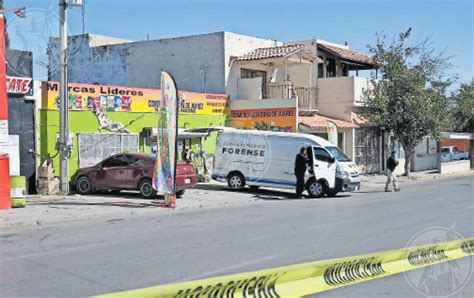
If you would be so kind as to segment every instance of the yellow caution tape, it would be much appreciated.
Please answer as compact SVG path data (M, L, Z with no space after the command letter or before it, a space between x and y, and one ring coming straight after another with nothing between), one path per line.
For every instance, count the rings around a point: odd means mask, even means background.
M469 256L474 254L474 238L463 239L414 247L404 248L358 256L349 257L312 262L270 269L185 282L151 287L101 295L96 297L109 297L113 298L126 297L259 297L298 297L370 280L415 269Z

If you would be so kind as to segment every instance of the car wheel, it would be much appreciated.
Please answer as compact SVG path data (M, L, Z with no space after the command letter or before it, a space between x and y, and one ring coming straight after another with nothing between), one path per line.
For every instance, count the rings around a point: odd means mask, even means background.
M320 182L316 180L314 180L310 182L307 187L307 191L310 196L313 197L317 198L322 196L324 193L324 185Z
M139 191L142 197L148 199L152 198L156 196L156 192L153 188L153 186L151 180L147 179L145 179L141 181L139 185Z
M338 191L334 190L328 190L326 193L327 196L330 197L335 197L338 193Z
M85 176L80 176L82 177L79 177L76 183L76 190L79 194L84 195L90 194L91 193L93 189L91 180L89 177Z
M240 173L234 173L230 175L228 179L228 186L233 189L239 189L243 187L245 185L244 178Z
M184 189L176 191L176 197L178 198L182 198L183 194L184 196L185 190Z

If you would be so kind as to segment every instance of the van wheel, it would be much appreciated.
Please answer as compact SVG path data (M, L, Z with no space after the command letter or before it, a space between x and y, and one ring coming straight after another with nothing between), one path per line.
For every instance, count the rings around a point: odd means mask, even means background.
M338 191L334 190L328 190L326 193L327 196L330 197L335 197L338 193Z
M307 186L307 190L308 194L312 197L317 198L321 197L324 193L324 185L320 182L316 180L312 180Z
M243 176L239 173L234 173L230 175L229 174L228 182L228 186L233 189L238 189L242 188L245 184L245 181Z

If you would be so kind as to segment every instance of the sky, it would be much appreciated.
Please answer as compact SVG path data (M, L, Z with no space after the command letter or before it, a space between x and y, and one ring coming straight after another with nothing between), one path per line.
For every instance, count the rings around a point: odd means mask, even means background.
M474 1L464 0L331 0L289 0L285 1L243 0L206 0L194 1L174 0L170 1L152 0L85 0L84 15L81 8L69 8L69 19L68 34L73 35L84 32L105 35L134 40L156 39L223 31L229 31L264 38L291 41L316 38L338 43L348 42L352 49L368 53L367 45L375 43L375 32L384 32L390 39L411 26L413 29L413 42L419 41L426 37L432 38L434 49L452 57L453 68L448 71L459 76L459 82L469 82L473 78L474 60L474 34L473 30L474 8ZM49 36L58 36L59 21L58 14L58 0L5 0L5 9L26 6L26 18L21 19L12 13L6 13L11 48L33 51L35 59L34 72L35 80L47 80L47 60L46 49Z

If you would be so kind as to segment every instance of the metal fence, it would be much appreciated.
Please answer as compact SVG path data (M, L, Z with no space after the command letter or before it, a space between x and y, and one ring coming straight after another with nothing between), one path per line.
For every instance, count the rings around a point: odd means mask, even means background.
M280 85L269 85L265 86L265 91L262 96L265 98L298 98L298 105L300 109L318 109L318 88L314 87L301 87L295 86L291 84L282 84Z
M78 159L79 167L93 166L105 158L117 153L128 152L138 152L139 148L139 134L127 134L105 133L78 133Z

